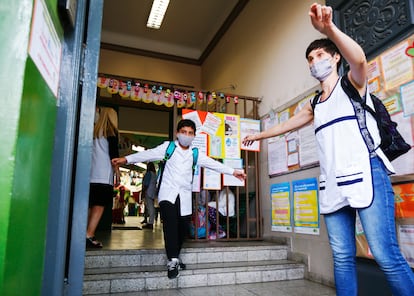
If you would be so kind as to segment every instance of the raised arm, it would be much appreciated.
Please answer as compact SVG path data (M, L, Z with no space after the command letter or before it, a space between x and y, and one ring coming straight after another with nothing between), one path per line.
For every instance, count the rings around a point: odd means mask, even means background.
M364 91L367 77L367 63L365 53L358 43L340 30L337 27L332 20L332 9L331 7L313 3L310 8L309 14L312 24L316 30L325 35L337 46L343 58L347 61L350 66L349 76L350 80L355 87L361 91Z

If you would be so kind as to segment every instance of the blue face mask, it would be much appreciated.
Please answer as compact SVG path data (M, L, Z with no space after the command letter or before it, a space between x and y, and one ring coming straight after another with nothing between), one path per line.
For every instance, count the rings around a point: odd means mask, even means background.
M310 68L311 75L318 80L322 82L323 81L332 73L333 69L333 67L331 63L331 59L327 58L319 61L313 64Z
M194 136L188 136L184 134L180 133L177 133L177 137L178 141L181 145L185 147L189 147L194 139Z

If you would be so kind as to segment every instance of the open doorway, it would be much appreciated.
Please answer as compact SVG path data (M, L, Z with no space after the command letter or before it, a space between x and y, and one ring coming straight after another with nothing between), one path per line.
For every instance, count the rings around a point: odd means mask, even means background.
M120 168L121 182L119 186L114 188L114 198L112 208L106 208L97 229L97 236L103 242L103 248L109 250L144 249L156 249L163 248L162 227L160 216L155 221L153 229L145 229L145 203L142 188L143 177L147 170L147 163L127 164ZM105 90L101 90L96 105L114 108L118 114L119 144L119 153L120 157L144 150L153 148L172 138L172 128L170 124L172 115L170 111L158 110L152 106L129 106L125 100L108 100L104 94Z

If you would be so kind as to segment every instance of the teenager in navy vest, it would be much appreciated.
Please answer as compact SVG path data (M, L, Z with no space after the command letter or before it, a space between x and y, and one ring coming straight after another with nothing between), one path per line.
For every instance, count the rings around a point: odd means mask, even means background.
M395 171L379 146L380 138L376 120L369 114L365 114L366 120L357 120L364 117L357 112L366 112L361 108L357 108L342 89L338 72L338 67L342 57L348 62L350 69L347 75L352 84L366 100L367 104L373 107L367 85L367 62L362 48L352 39L337 28L332 20L332 8L315 3L310 6L309 14L313 27L329 38L316 40L310 44L306 52L306 56L312 76L319 81L322 93L313 111L310 101L295 115L286 121L260 133L246 136L242 143L249 145L254 141L276 136L304 126L313 120L320 164L319 191L320 211L324 217L333 254L336 291L338 296L357 296L357 291L355 220L358 212L371 251L375 259L385 274L394 295L408 296L414 293L414 275L399 249L395 230L394 209L394 194L388 174ZM375 147L366 147L363 132L369 132Z

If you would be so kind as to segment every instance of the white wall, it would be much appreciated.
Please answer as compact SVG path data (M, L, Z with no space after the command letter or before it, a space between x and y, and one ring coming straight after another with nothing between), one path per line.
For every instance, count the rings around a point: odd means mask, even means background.
M311 41L323 37L311 26L308 14L309 7L315 0L288 1L282 0L271 1L261 0L255 0L249 2L243 11L202 66L202 86L206 89L214 89L230 84L238 85L234 93L262 98L258 114L262 116L295 98L318 84L316 80L310 76L304 52ZM272 238L279 237L287 237L291 244L293 252L308 254L309 272L309 277L328 284L333 284L333 274L331 254L324 223L321 216L321 230L319 236L276 232L271 232L271 218L269 214L271 210L269 188L271 184L318 176L319 172L318 168L306 170L274 178L268 178L267 145L263 142L260 158L260 185L262 212L264 223L264 237Z

